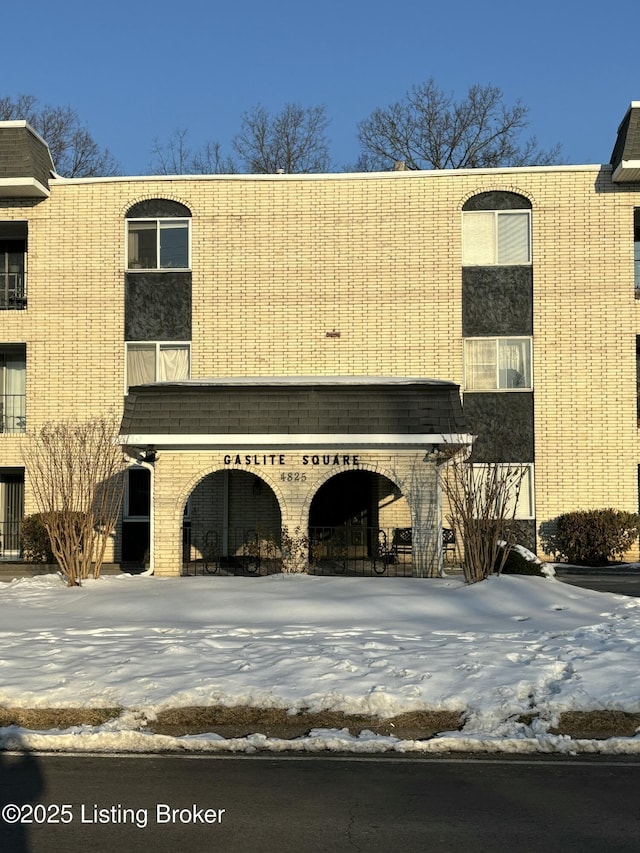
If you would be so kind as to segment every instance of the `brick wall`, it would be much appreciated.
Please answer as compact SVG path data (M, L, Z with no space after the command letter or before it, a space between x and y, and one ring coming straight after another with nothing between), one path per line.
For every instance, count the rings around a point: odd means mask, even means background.
M640 188L612 185L607 167L558 167L509 170L373 175L222 177L207 179L118 179L52 182L50 198L37 203L0 200L0 219L29 220L28 311L1 312L0 341L27 343L27 424L32 430L48 419L77 418L121 408L124 386L125 211L136 201L159 197L179 200L192 211L192 376L337 375L420 376L462 382L461 281L461 207L472 194L490 190L517 191L531 200L533 240L533 349L536 516L539 524L571 509L606 506L635 510L638 504L637 473L640 451L636 419L635 341L640 325L633 289L633 208L640 205ZM0 465L21 466L23 440L17 436L0 436ZM176 558L172 551L158 554L158 568L170 573ZM175 497L159 498L161 515L175 511ZM27 483L26 512L35 510Z

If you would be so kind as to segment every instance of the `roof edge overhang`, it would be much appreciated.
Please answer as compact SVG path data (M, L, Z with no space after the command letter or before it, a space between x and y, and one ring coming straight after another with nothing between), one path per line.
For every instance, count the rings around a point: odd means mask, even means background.
M640 160L624 160L614 169L612 176L612 180L614 183L633 182L640 182Z
M46 198L50 196L50 190L36 179L31 177L11 177L7 178L0 178L0 198Z
M464 433L393 434L266 434L141 434L119 435L119 444L131 447L180 450L220 450L264 448L299 450L307 449L312 450L323 448L355 448L368 449L387 448L418 449L426 446L443 445L459 446L473 444L475 435Z
M537 166L528 166L433 169L398 171L320 173L268 174L257 174L237 173L233 174L157 175L125 175L94 177L66 177L57 175L55 183L58 187L124 182L148 183L207 182L222 182L269 183L346 181L397 180L425 181L456 176L470 176L485 175L493 177L502 176L511 178L516 174L554 172L558 173L567 172L599 171L604 164L568 164Z

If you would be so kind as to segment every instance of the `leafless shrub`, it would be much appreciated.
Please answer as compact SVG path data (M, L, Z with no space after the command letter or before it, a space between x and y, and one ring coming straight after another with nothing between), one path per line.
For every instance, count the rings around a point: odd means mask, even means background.
M117 442L117 419L109 415L84 421L48 422L29 438L23 449L23 457L35 500L50 538L53 553L70 587L78 585L92 573L98 578L104 560L108 543L118 520L123 494L125 460Z
M463 454L453 454L444 468L442 478L443 491L448 504L447 522L454 531L457 545L461 548L462 567L467 584L485 579L492 574L500 574L514 543L513 526L519 496L527 468L517 464L493 463L473 464Z

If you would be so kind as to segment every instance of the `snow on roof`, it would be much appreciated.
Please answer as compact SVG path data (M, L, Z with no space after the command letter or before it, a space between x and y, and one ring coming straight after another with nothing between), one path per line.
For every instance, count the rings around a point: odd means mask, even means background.
M281 376L247 376L225 377L209 377L166 382L149 383L159 385L182 385L191 387L198 386L261 386L340 385L399 385L418 384L438 386L456 384L449 380L419 377L380 377L363 375L357 376L310 376L285 375Z

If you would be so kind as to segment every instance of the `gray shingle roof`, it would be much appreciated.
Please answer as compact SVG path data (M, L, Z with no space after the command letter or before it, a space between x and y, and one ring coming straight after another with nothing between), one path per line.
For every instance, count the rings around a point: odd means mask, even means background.
M263 381L158 383L131 388L126 399L120 433L124 436L161 436L172 437L183 436L229 436L230 440L254 435L303 435L316 436L347 435L413 435L466 433L466 426L457 384L433 380L331 380L321 379L296 382Z
M632 102L628 111L619 127L617 139L611 157L611 164L614 170L614 181L640 181L640 102Z
M0 181L4 186L3 195L14 193L18 196L23 195L44 194L41 192L35 193L33 189L33 180L45 190L48 190L48 183L54 168L48 146L26 122L13 121L11 122L0 122ZM31 179L31 185L24 185L24 179Z

